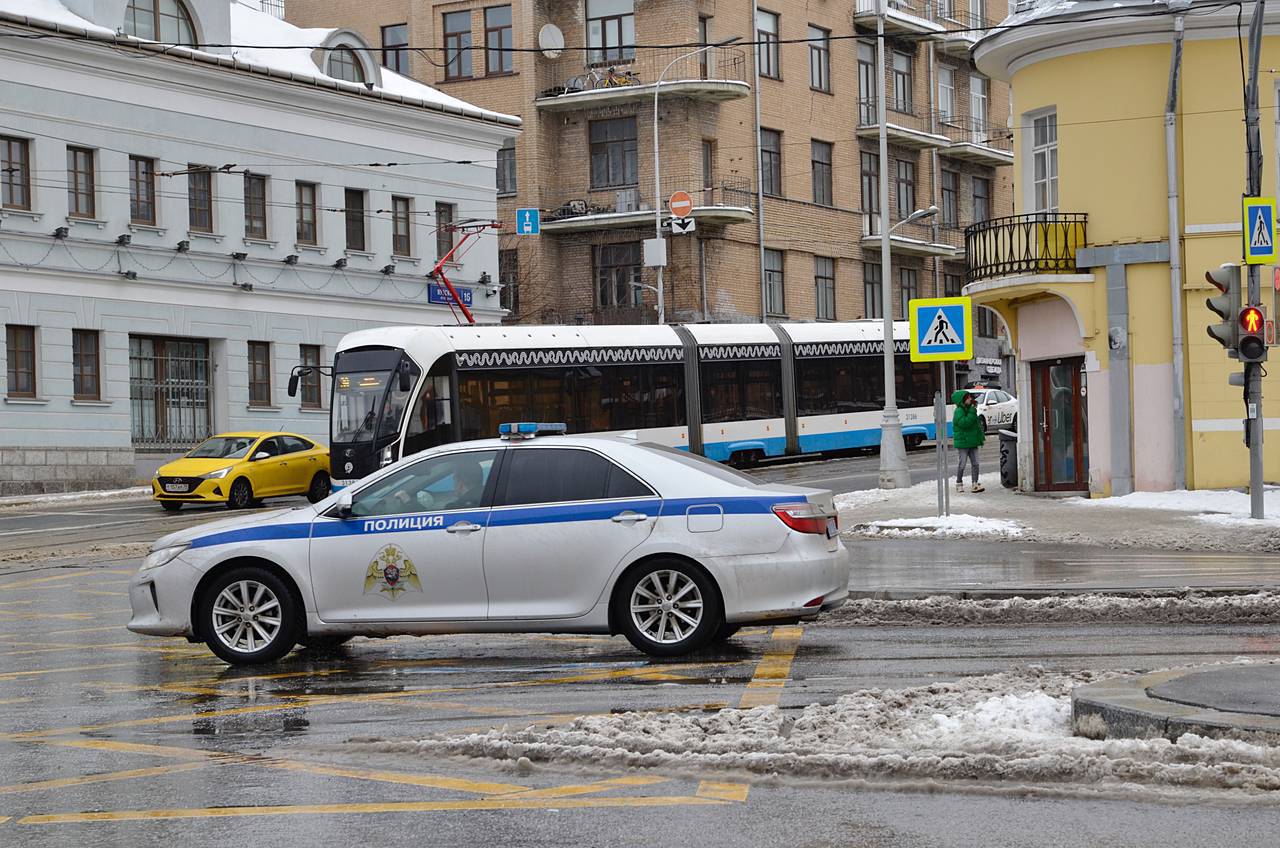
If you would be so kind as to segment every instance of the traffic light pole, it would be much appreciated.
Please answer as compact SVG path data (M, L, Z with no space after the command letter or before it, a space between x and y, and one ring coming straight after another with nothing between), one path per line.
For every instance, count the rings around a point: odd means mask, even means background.
M1250 23L1248 45L1249 56L1248 77L1245 96L1247 175L1246 196L1257 197L1261 194L1262 163L1262 150L1260 141L1258 79L1264 5L1264 0L1257 0ZM1250 456L1250 488L1251 517L1256 520L1264 518L1263 481L1263 448L1262 365L1257 362L1244 362L1246 422L1246 433ZM1261 300L1258 264L1248 264L1247 269L1246 303L1252 306L1260 306ZM1250 234L1246 231L1243 236L1247 240Z

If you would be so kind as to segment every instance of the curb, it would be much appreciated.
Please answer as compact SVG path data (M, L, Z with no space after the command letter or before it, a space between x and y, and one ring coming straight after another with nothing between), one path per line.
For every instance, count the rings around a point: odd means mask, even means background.
M133 489L103 491L93 490L79 492L51 493L36 495L20 495L0 497L0 508L9 507L35 505L57 506L90 503L107 503L119 500L146 500L152 498L152 490L148 487L137 487Z
M1122 598L1184 597L1190 595L1209 597L1223 597L1245 595L1271 591L1280 591L1280 585L1260 585L1243 587L1102 587L1098 586L1046 587L1003 587L986 589L927 588L863 590L849 590L849 600L906 601L942 597L960 600L1004 600L1016 598L1034 599L1094 595Z

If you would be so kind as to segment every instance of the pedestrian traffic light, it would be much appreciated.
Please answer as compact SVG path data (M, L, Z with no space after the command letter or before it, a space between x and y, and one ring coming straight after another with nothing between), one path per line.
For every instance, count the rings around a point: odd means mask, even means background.
M1265 318L1263 311L1257 306L1246 306L1239 311L1238 318L1237 348L1239 361L1253 363L1265 361L1267 357L1267 348L1264 334Z
M1221 294L1206 299L1207 307L1222 319L1220 323L1208 325L1207 330L1209 336L1219 342L1227 351L1230 358L1237 358L1238 320L1241 305L1240 286L1240 269L1238 265L1227 263L1215 270L1207 271L1205 275L1206 280L1218 290Z

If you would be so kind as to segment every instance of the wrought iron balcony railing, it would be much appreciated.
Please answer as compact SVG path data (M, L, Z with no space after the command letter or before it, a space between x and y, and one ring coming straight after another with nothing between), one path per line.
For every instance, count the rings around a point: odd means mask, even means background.
M546 76L539 77L545 87L539 94L539 98L552 98L567 94L594 91L614 91L618 89L652 86L665 69L664 88L668 83L699 81L749 83L746 51L732 47L718 47L689 57L687 48L636 51L630 48L566 51L558 60L544 65ZM674 61L674 65L668 70L668 65Z
M544 214L543 221L548 223L592 216L608 216L635 213L648 213L651 218L654 209L652 198L653 187L651 178L646 186L642 177L640 185L629 187L594 187L584 186L579 190L562 191L559 196L567 198L559 205ZM750 178L735 175L715 176L709 180L700 175L668 174L665 170L663 174L664 191L693 186L702 186L688 190L695 208L729 208L755 210L755 194Z
M954 143L968 143L992 148L1012 154L1012 130L1006 126L989 122L983 118L966 115L957 110L950 111L938 110L935 114L937 131L946 136Z
M998 218L977 223L968 227L965 232L966 275L968 282L1025 274L1069 274L1077 272L1076 250L1087 243L1087 213L1044 212Z

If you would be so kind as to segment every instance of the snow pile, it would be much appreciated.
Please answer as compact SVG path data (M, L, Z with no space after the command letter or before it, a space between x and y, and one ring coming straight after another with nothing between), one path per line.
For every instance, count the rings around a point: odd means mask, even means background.
M72 502L146 497L152 495L152 486L139 486L122 489L108 490L96 490L38 495L20 496L0 499L0 507L15 504L25 505L34 503L45 504L52 504Z
M1124 496L1094 499L1082 498L1067 498L1063 502L1071 505L1108 508L1148 509L1179 512L1200 513L1230 517L1247 518L1250 514L1250 497L1247 493L1233 490L1175 490L1160 492L1135 492ZM1264 511L1267 519L1280 519L1280 490L1269 489L1264 492Z
M958 782L971 789L1023 793L1047 786L1056 794L1142 797L1171 791L1233 791L1238 797L1280 791L1280 747L1186 735L1178 740L1094 740L1073 736L1069 693L1074 686L1112 676L1087 672L1060 674L1031 669L901 690L869 689L843 696L833 705L812 705L796 712L770 706L705 713L643 712L581 717L564 728L536 727L416 741L360 740L375 750L412 753L422 756L458 755L512 761L570 763L609 768L653 768L702 774L713 772L849 781L898 788L931 788L941 781Z
M1022 535L1026 528L1016 521L963 514L954 514L947 516L880 520L853 527L855 531L865 535L908 538L935 537L955 538L988 537L1016 538Z
M1038 598L966 599L944 596L905 600L854 599L814 620L814 625L860 626L865 625L990 625L1137 621L1143 623L1249 623L1270 624L1280 621L1280 591L1265 591L1234 595L1209 595L1191 589L1173 593L1146 593L1134 596L1086 594Z

